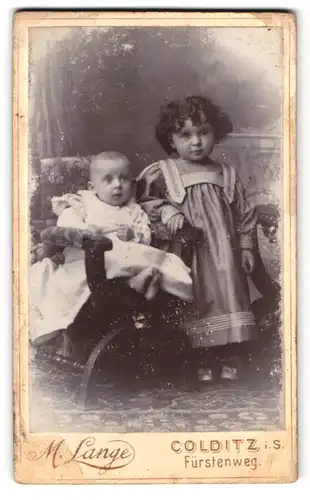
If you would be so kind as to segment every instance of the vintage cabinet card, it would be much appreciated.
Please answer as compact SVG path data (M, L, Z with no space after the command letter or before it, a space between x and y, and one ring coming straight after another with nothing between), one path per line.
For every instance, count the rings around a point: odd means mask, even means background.
M296 200L295 113L296 31L293 13L110 12L41 12L17 12L14 21L14 348L15 479L23 483L132 483L291 482L297 478L296 395Z

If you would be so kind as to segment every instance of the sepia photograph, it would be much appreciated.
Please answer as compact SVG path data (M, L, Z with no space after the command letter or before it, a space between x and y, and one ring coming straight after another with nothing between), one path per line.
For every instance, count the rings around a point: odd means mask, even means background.
M168 436L169 454L180 461L177 477L263 477L261 457L256 453L264 448L274 456L285 448L277 434L266 440L263 435L287 431L288 412L293 426L294 378L294 298L294 256L294 234L291 219L294 193L293 146L286 130L295 111L286 104L292 91L286 83L293 51L284 41L285 33L295 37L293 16L282 14L258 17L235 15L221 22L221 15L196 14L189 23L172 13L166 19L149 14L110 15L85 13L82 17L61 13L21 13L19 34L23 49L22 70L17 54L17 66L23 82L23 108L16 107L18 136L24 134L18 152L23 158L23 170L18 162L18 176L23 175L23 188L19 187L20 233L24 229L23 259L25 264L23 307L28 313L22 341L18 337L18 356L24 361L14 366L24 397L22 433L53 435L27 452L28 471L51 459L53 470L78 463L102 479L129 473L138 451L129 437ZM295 475L291 464L283 468L283 479ZM105 445L100 445L96 435L105 434ZM64 436L75 435L72 447ZM155 469L160 471L160 450ZM290 453L294 448L294 439L290 436ZM63 459L71 448L71 458Z

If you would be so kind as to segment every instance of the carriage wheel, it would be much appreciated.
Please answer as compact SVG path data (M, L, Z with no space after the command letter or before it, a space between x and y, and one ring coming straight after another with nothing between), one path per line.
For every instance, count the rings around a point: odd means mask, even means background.
M86 409L87 400L89 383L95 365L98 358L104 350L109 343L111 341L118 335L122 333L125 330L122 328L118 328L113 330L107 335L102 338L96 345L93 349L84 366L84 370L81 384L80 389L78 396L78 404L84 409Z

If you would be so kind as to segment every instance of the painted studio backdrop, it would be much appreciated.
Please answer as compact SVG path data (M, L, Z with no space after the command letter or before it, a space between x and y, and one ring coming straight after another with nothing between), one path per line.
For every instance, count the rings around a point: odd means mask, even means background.
M120 149L130 156L135 163L137 171L150 162L163 154L154 138L154 127L159 108L165 102L191 94L206 94L230 114L236 133L245 132L273 134L279 132L281 94L280 41L279 32L262 28L220 28L216 29L204 28L113 28L37 29L31 31L31 104L35 146L40 157L70 156L95 154L110 148Z
M155 139L154 130L160 106L171 100L193 94L207 95L230 115L235 131L221 146L224 152L235 164L242 178L250 198L255 203L276 206L280 201L281 162L280 153L282 81L281 54L281 30L265 28L183 28L37 28L30 30L30 135L29 139L33 177L38 179L37 188L32 194L32 224L40 229L53 218L50 208L50 197L71 190L68 180L64 178L59 159L56 170L50 171L45 159L93 155L108 149L115 149L123 152L131 158L136 173L149 164L166 156ZM266 265L272 275L278 272L277 246L264 237L260 246ZM87 175L83 176L83 169L76 174L73 166L70 170L72 189L85 188Z
M258 429L265 430L281 425L283 415L281 378L283 374L282 353L281 261L282 181L281 141L283 75L281 30L265 28L122 28L30 28L29 36L29 170L31 247L30 260L32 265L48 257L52 266L63 263L63 247L55 249L55 238L50 245L43 237L45 228L56 225L56 216L52 209L52 197L87 189L90 156L106 150L117 150L130 157L136 176L145 167L167 156L156 140L155 129L160 107L170 101L192 95L201 95L209 98L229 115L235 129L213 151L212 156L235 166L246 190L249 202L257 207L259 256L255 280L249 280L251 300L260 332L259 341L245 357L250 360L251 373L244 384L228 393L216 386L213 393L192 391L185 384L177 394L171 386L164 388L157 409L153 413L154 389L144 386L144 375L153 375L153 367L165 365L168 369L181 367L180 359L188 361L190 354L179 344L167 343L166 331L144 335L145 330L140 329L142 349L132 348L133 357L127 355L127 337L115 337L115 351L104 352L104 375L111 369L113 381L109 390L103 375L100 385L91 384L97 355L102 354L105 347L93 347L87 362L82 366L83 384L78 377L71 377L71 364L61 371L42 355L33 361L31 373L31 425L34 432L81 429L112 431L188 430L202 431ZM88 396L102 402L101 413L95 416L97 424L76 416L75 392L84 406ZM129 387L125 368L126 383L122 384L118 394L117 377L124 375L114 359L128 360L135 389ZM207 416L201 422L201 411L209 412L214 402L219 414L216 421ZM89 338L82 327L80 334L82 347L90 348ZM146 348L152 341L155 346L150 363ZM141 379L135 376L135 369L143 367ZM120 353L124 349L124 358L112 358ZM118 417L126 413L126 425ZM152 408L152 414L144 412L148 405ZM79 341L71 343L73 348L79 348ZM255 414L253 401L261 412ZM180 417L179 404L185 409ZM154 381L161 371L156 368ZM252 374L254 385L248 387Z

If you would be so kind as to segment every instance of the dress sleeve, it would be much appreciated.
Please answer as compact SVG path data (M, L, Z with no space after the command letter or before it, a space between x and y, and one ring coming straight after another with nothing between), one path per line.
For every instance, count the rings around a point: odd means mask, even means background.
M160 220L165 224L174 215L181 213L180 210L171 203L168 198L165 180L158 163L156 163L145 169L139 176L137 180L137 200L152 220Z
M256 242L256 237L257 215L256 209L250 205L246 197L245 189L239 177L236 176L235 190L234 203L236 211L237 229L240 235L240 248L254 249Z
M135 217L132 226L131 226L134 232L134 237L133 241L144 244L149 245L151 242L151 230L150 221L148 216L146 212L138 205L137 206L135 212Z
M88 226L84 220L81 214L74 208L76 207L69 207L65 209L64 209L62 213L60 215L57 220L57 226L61 227L65 227L81 229L87 229Z

